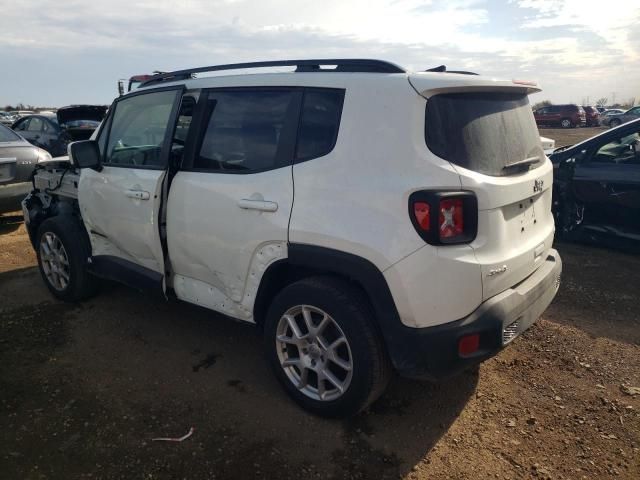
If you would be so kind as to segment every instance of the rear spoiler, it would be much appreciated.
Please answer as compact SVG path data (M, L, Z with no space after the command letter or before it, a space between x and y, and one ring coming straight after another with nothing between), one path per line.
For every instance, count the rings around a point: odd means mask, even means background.
M434 95L444 93L483 92L515 92L529 95L530 94L542 91L534 82L519 80L500 80L489 77L472 75L466 75L462 76L454 73L441 73L421 72L419 73L410 74L408 78L411 85L419 95L428 98Z

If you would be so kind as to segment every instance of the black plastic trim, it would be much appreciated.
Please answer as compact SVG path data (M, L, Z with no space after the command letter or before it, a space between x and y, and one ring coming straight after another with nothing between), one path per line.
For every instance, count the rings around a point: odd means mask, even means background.
M371 262L359 256L329 248L295 243L290 243L288 247L288 262L293 265L336 274L352 280L362 288L367 296L374 311L377 322L391 358L397 368L396 359L401 358L406 347L398 334L404 327L401 322L394 300L382 272Z
M148 292L164 296L163 285L163 276L162 274L116 256L105 255L91 256L91 261L88 265L88 270L93 274L99 277L119 282L133 288L144 292Z
M474 193L469 191L432 191L425 190L413 192L409 197L408 210L410 219L416 231L424 241L432 245L447 245L469 243L473 241L477 235L478 209L477 199ZM440 238L439 231L439 221L440 201L448 198L461 198L463 201L464 225L464 234L453 238ZM425 202L429 204L431 213L430 218L430 227L428 233L420 227L414 214L414 204L417 202Z

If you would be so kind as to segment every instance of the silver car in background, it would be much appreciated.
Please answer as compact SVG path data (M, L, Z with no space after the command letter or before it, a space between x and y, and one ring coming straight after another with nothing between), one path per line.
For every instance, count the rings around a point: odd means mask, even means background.
M50 154L44 150L32 145L10 129L0 124L0 213L3 213L20 210L20 203L32 188L30 177L35 167L39 163L51 160Z
M640 118L640 106L635 106L625 112L617 114L612 114L607 111L601 118L601 125L608 126L614 128L624 123Z
M12 114L8 112L2 111L0 111L0 124L6 125L7 126L11 126L17 119L17 117Z

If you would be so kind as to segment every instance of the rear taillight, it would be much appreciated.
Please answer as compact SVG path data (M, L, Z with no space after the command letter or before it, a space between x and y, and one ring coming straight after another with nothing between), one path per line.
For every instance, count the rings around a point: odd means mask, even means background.
M411 220L417 232L426 242L436 245L468 243L475 239L477 232L477 201L475 195L471 192L418 191L413 193L409 199L409 211Z
M430 205L425 202L415 202L413 206L413 210L414 216L421 230L426 231L430 231Z
M462 199L455 198L453 199L444 199L440 201L439 208L439 222L440 238L453 238L462 235L464 232L464 208Z

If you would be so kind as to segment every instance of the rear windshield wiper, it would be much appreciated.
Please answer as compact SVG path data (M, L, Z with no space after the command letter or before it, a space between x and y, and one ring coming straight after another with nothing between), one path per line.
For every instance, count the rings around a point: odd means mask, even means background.
M538 163L540 161L540 157L538 156L534 156L522 160L517 162L506 165L501 169L505 170L514 168L518 168L529 167L534 164Z

